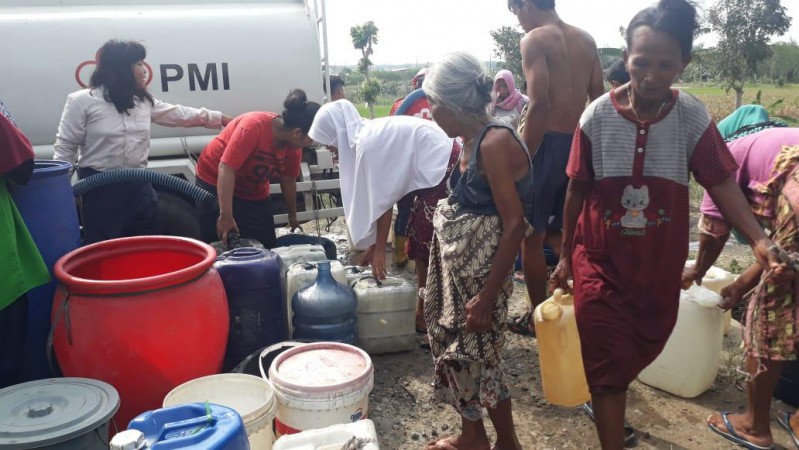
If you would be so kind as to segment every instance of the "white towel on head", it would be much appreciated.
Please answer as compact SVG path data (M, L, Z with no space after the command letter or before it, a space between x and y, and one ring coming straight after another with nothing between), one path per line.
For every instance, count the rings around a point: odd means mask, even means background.
M373 120L362 119L353 104L346 100L340 100L325 105L319 110L308 135L319 144L338 147L340 183L345 216L355 248L363 251L376 242L376 220L407 193L439 185L445 175L454 142L432 121L406 116L394 116Z

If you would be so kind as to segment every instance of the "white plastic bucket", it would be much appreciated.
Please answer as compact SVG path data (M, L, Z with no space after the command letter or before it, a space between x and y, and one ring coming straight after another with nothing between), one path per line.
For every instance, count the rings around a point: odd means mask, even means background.
M272 388L269 383L258 377L245 374L220 374L199 378L185 383L177 387L167 394L163 403L164 407L174 406L188 403L207 402L229 407L237 411L241 417L247 433L251 449L260 449L271 450L275 437L272 423L276 413L276 400Z
M301 345L282 353L273 361L269 370L269 381L272 385L278 401L275 428L277 436L299 433L304 430L323 428L333 425L351 423L368 417L368 400L374 381L374 370L370 357L362 350L351 345L329 342L322 342Z

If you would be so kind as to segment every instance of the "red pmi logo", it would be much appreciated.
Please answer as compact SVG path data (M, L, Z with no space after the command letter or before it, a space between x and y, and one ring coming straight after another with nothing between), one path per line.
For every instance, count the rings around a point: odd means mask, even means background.
M86 68L97 65L98 54L95 54L95 59L82 62L77 67L75 71L75 79L78 85L82 88L87 88L89 84L88 80L91 75L91 71L87 74ZM150 65L145 61L144 64L148 74L145 86L149 86L153 79L153 71Z

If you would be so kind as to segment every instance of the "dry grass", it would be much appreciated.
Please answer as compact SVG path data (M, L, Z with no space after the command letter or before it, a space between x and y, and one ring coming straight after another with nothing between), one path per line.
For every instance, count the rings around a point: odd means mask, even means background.
M758 91L761 92L761 104L768 108L780 100L782 100L781 104L770 111L772 115L786 119L794 126L799 125L799 85L787 85L783 87L778 87L771 85L760 86L756 85L750 85L745 87L743 99L744 104L755 103ZM734 111L735 104L735 93L731 91L728 93L718 87L710 85L684 85L679 87L695 96L705 104L716 122L721 120Z

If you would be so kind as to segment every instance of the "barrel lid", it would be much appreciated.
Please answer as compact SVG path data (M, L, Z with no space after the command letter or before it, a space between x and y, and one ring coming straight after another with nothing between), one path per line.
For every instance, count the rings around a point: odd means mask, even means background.
M120 406L119 395L111 385L100 381L81 378L54 378L33 381L16 385L0 390L0 449L18 449L39 447L64 442L79 436L104 424L114 415Z
M283 386L296 390L306 390L310 392L347 389L362 384L372 376L373 370L371 359L365 352L351 345L328 342L300 345L283 353L274 360L270 369L270 381L277 386Z

